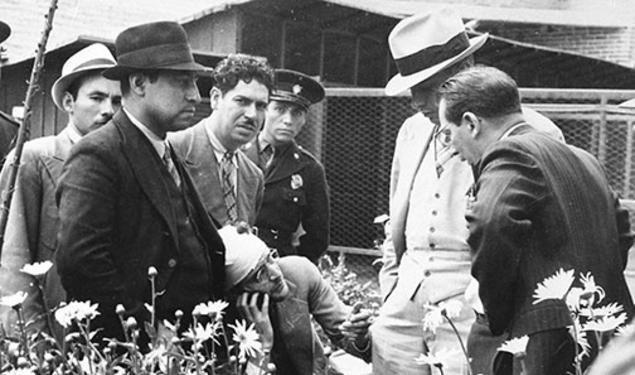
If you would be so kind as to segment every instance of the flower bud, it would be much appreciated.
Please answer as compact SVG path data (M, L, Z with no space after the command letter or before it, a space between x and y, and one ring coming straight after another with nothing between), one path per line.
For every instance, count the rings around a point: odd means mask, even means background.
M125 313L125 309L123 305L121 304L117 304L115 308L116 314L121 315L123 315Z
M175 311L175 316L177 319L181 319L182 318L184 313L182 312L184 311L180 310L181 309Z
M137 322L135 318L131 316L126 320L126 326L130 328L136 328L137 326Z
M267 364L267 371L272 374L274 374L277 369L275 364L270 362L270 363Z
M18 368L25 368L30 365L29 364L28 360L24 357L21 356L17 358L17 362L16 363Z
M151 279L152 278L156 277L158 273L157 269L154 266L150 266L148 269L148 275Z

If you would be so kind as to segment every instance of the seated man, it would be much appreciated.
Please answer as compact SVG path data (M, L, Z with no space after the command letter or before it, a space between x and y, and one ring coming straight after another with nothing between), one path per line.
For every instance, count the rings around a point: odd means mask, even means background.
M257 236L247 233L239 233L235 227L227 226L219 231L226 248L226 286L230 295L236 297L239 312L249 323L254 323L263 345L263 358L252 358L250 363L260 367L270 361L276 365L276 375L324 373L327 361L319 339L311 324L311 315L332 341L350 353L370 361L370 345L368 331L371 316L370 312L351 313L351 308L344 305L330 286L321 276L317 267L304 257L298 256L279 257L276 250L271 250Z

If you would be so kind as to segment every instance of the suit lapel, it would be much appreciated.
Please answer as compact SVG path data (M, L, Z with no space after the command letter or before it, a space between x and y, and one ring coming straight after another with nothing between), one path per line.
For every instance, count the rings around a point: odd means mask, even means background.
M177 232L175 215L170 204L168 189L164 178L162 178L162 163L149 141L141 132L128 118L123 111L118 111L113 120L122 135L123 143L123 151L136 177L138 183L152 204L157 210L168 226L171 236L176 244Z
M251 203L251 197L255 197L258 184L256 182L256 178L247 164L247 157L243 154L241 150L237 150L236 155L238 167L237 174L237 208L239 217L248 219L250 217L251 207L249 203Z
M265 183L267 184L275 182L285 178L297 172L302 169L303 165L301 162L301 152L294 142L282 150L280 154L276 155L271 167L265 171Z
M218 171L219 165L205 129L204 121L194 127L189 135L187 151L185 157L184 162L190 173L196 182L201 199L206 209L206 211L223 223L227 220L226 215L225 204L223 198L221 183ZM222 207L222 209L213 210L215 208Z
M70 138L68 135L68 128L66 128L55 137L51 157L42 158L43 163L54 186L57 186L58 179L62 172L64 163L70 152L72 145Z
M435 126L430 122L427 122L432 126L424 128L429 131L421 136L413 136L407 140L408 144L406 148L408 154L413 155L412 162L407 164L408 168L401 172L404 176L405 185L400 190L395 192L394 197L402 200L395 202L396 211L393 218L391 218L392 238L398 263L405 250L405 223L408 211L410 197L415 178L425 156L428 152L434 135ZM422 145L419 141L423 139L427 141Z

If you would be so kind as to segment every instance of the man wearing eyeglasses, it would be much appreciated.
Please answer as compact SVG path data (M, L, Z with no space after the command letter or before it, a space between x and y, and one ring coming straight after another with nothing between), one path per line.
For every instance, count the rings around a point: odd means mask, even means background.
M263 345L263 356L252 360L248 366L248 374L250 366L264 368L269 361L276 365L276 375L292 374L307 375L326 372L327 360L319 340L311 324L311 316L317 321L331 341L348 352L366 360L370 360L370 343L367 329L371 323L371 313L367 311L358 312L343 304L329 284L323 279L316 266L305 257L292 255L280 258L277 250L272 250L255 235L248 233L239 233L235 227L227 226L218 231L226 247L226 286L229 290L229 295L236 297L239 313L249 322L254 323Z

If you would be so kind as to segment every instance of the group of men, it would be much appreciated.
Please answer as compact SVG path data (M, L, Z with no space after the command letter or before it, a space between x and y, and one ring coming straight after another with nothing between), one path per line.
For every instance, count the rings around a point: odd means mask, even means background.
M264 59L247 55L230 55L214 68L210 116L190 128L196 105L201 100L195 78L208 70L194 61L183 27L169 21L126 28L116 39L116 61L104 45L92 45L69 59L51 91L55 104L69 115L69 125L60 135L27 142L11 209L3 253L3 286L22 287L30 282L17 272L23 263L54 259L56 270L47 274L43 296L30 287L32 317L65 298L99 302L98 324L104 337L123 337L115 307L120 304L140 322L149 319L145 304L151 297L146 273L150 266L157 268L156 289L163 291L156 306L157 317L170 319L176 310L190 311L200 302L233 296L242 316L256 324L266 353L277 366L279 374L316 373L327 367L310 323L311 314L331 338L354 354L370 361L371 345L374 374L430 374L431 368L414 360L419 354L460 347L451 326L440 325L434 341L424 340L422 320L428 306L457 300L463 307L453 322L467 346L470 363L457 354L444 363L443 372L495 374L517 373L510 358L496 352L503 340L528 334L525 374L560 374L571 370L576 344L566 330L572 323L565 303L554 299L533 304L532 294L537 284L560 268L573 268L578 273L591 272L606 292L606 301L619 303L631 317L635 310L623 277L627 251L633 241L626 211L621 208L599 163L585 151L566 145L559 129L549 119L521 106L515 81L498 69L474 66L473 54L487 41L487 34L469 39L461 19L451 11L443 10L406 17L392 30L388 42L399 73L385 86L388 96L410 90L416 114L404 122L397 137L391 175L389 225L379 283L385 301L373 323L368 311L351 313L319 275L314 263L328 246L329 203L323 166L293 141L305 123L309 106L324 99L324 88L311 77L290 70L273 70ZM257 230L236 229L244 223Z
M197 105L201 100L196 80L199 74L208 74L210 69L195 62L184 29L174 22L156 22L125 29L116 39L117 60L103 44L92 44L68 58L50 93L56 106L68 114L69 124L60 134L27 142L23 152L3 248L2 293L28 291L23 310L33 332L45 331L63 340L61 327L45 315L63 300L88 300L99 304L100 313L93 324L100 329L98 337L124 338L115 307L120 304L140 322L150 318L144 304L151 297L147 275L149 266L157 268L156 289L162 292L155 309L159 319L173 319L176 310L191 311L200 302L228 298L225 280L236 269L226 264L226 245L232 241L219 237L219 228L247 225L263 235L262 247L274 247L299 265L291 270L317 276L292 283L304 293L290 298L294 301L304 298L306 320L294 330L288 330L289 310L280 308L282 337L295 337L305 344L302 351L280 349L281 345L272 346L274 362L289 373L308 373L326 366L323 354L314 352L315 332L304 328L311 314L321 317L327 331L347 342L346 331L367 341L368 313L351 314L319 275L315 262L325 252L328 242L329 208L325 176L321 163L294 142L305 122L309 106L324 99L324 88L312 78L299 72L284 70L275 72L263 58L238 54L223 59L213 71L214 85L210 93L212 115L190 128ZM52 260L55 267L36 283L33 277L20 271L25 264ZM271 266L261 261L240 278L247 280L263 274ZM7 308L2 315L4 327L13 327L17 316ZM250 261L240 247L237 255L227 252L227 260ZM6 182L14 157L11 153L2 171L2 182ZM184 315L183 328L191 322L191 315ZM291 364L296 357L303 358L298 365Z
M420 353L439 353L444 349L456 353L444 359L443 372L455 374L466 373L467 362L460 354L461 347L453 330L454 326L462 340L467 339L467 353L472 374L572 374L576 344L566 329L573 324L565 301L553 299L534 304L533 293L538 284L562 267L583 274L591 272L606 291L606 303L619 303L631 318L635 309L623 276L628 250L633 242L626 210L620 207L597 160L582 150L566 145L559 129L549 119L521 106L517 85L507 74L493 68L474 66L473 55L486 41L487 34L469 39L461 19L449 9L409 17L399 22L389 35L389 45L399 73L388 82L385 92L391 96L410 89L413 106L418 112L403 123L397 138L391 176L390 217L379 284L385 301L371 330L373 371L378 374L412 374L431 373L431 367L411 360ZM436 330L435 340L423 340L425 306L447 304L455 300L463 307L452 320L454 325L443 324ZM528 335L524 368L514 367L513 358L497 351L503 341Z

